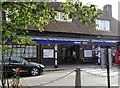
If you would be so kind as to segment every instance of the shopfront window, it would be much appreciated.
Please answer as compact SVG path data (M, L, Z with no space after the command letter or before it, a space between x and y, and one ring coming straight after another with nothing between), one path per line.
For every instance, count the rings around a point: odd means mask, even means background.
M37 56L37 46L33 46L27 45L28 46L22 45L12 45L14 46L10 45L4 45L5 50L3 51L5 51L4 56L10 56L11 53L11 56L18 57L23 56L21 57L30 58L36 58ZM6 48L7 48L7 49L6 50ZM25 52L25 53L24 54L24 52Z
M36 50L37 52L36 48L37 50L36 46L27 46L26 49L26 57L37 57L36 52L37 54Z

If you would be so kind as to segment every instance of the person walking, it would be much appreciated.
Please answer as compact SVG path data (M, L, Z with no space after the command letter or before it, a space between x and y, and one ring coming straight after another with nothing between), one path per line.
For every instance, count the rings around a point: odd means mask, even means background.
M73 63L76 64L76 52L74 50L72 54L73 58Z

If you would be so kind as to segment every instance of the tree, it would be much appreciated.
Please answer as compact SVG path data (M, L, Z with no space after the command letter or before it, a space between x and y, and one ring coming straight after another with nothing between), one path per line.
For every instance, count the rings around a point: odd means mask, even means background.
M54 10L54 8L51 8L47 7L46 2L3 2L2 5L2 12L5 12L8 22L5 21L7 20L3 20L2 25L3 35L4 43L6 42L5 39L7 39L17 37L16 35L23 35L27 33L29 31L25 29L27 29L31 27L32 26L36 26L39 30L40 32L44 31L44 26L50 23L51 22L56 22L56 20L54 19L57 14ZM85 25L89 25L93 27L95 27L96 26L95 21L102 13L102 11L98 9L96 5L83 5L82 2L68 2L61 4L61 7L64 13L63 17L66 21L67 20L66 17L67 14L69 18L73 18L77 19L82 23ZM20 43L21 42L15 41L16 42Z
M88 25L92 27L96 27L96 26L95 22L97 18L101 16L103 12L99 9L98 10L97 6L92 4L85 5L84 6L82 2L67 2L63 4L62 3L61 7L64 13L63 17L66 17L67 14L69 18L73 18L76 19L81 23L85 25Z
M5 13L1 15L3 15L2 26L2 43L3 45L10 44L12 45L17 44L24 44L22 45L31 44L36 44L36 43L32 41L29 37L23 37L20 35L26 35L28 32L27 28L28 29L33 26L37 27L40 32L44 31L44 26L49 24L51 22L58 22L55 20L55 16L57 16L57 12L52 8L47 7L47 6L46 2L2 2L2 12ZM95 27L95 21L102 13L102 11L98 9L95 5L83 5L82 2L66 2L62 4L61 5L61 9L62 9L64 13L63 17L66 21L67 19L67 14L69 18L79 19L78 20L85 25L89 25L93 27ZM3 56L4 54L5 49L3 47ZM3 81L5 79L4 77ZM11 52L11 54L10 57L12 54ZM4 87L4 82L3 85ZM12 50L11 51L12 53Z
M44 25L46 25L50 22L54 22L54 20L55 22L54 17L57 15L53 8L49 8L47 7L45 2L39 2L41 3L35 2L3 2L2 5L2 11L6 13L6 16L9 21L7 23L6 20L3 21L2 28L4 32L2 33L6 35L4 36L2 36L6 39L17 37L16 35L23 35L27 33L28 31L29 30L25 30L31 27L31 26L35 26L40 30L38 31L43 31L44 29ZM16 42L18 42L17 40ZM4 41L3 43L5 43Z

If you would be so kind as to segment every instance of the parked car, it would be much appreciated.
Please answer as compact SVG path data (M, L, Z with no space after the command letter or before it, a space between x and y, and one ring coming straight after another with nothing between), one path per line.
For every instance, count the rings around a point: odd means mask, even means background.
M6 72L7 71L9 75L13 74L14 71L17 71L21 74L29 74L33 76L35 76L41 74L44 70L45 66L44 68L44 65L38 63L32 62L30 62L22 58L18 57L11 57L11 59L8 58L8 57L4 57L6 58L3 58L3 61L1 58L0 62L4 61L3 62L3 67L5 71L6 68Z

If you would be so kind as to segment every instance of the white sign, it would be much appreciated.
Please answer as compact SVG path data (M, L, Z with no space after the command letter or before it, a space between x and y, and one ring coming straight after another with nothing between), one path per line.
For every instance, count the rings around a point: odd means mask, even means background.
M84 50L84 57L92 57L92 50Z
M54 58L54 49L43 49L43 58Z
M74 42L74 44L81 44L81 42Z
M82 42L82 44L87 44L87 42Z

